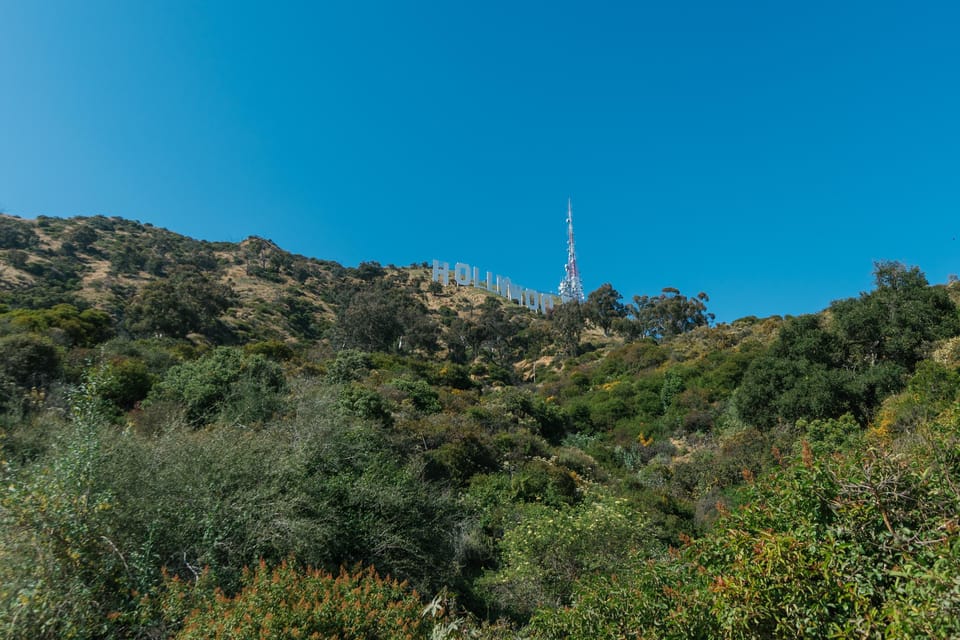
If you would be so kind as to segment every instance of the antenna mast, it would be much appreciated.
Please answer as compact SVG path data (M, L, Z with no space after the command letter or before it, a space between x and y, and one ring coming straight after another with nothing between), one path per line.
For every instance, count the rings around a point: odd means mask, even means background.
M572 200L568 198L568 212L567 216L568 236L568 249L567 262L565 266L565 276L559 286L559 294L564 302L575 300L579 302L584 302L585 298L576 259L573 224L572 219Z

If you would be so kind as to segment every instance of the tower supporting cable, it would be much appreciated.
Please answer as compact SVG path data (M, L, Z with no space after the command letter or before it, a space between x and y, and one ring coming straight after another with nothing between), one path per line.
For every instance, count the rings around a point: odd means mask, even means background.
M579 302L584 302L585 298L576 258L573 224L572 219L572 200L568 198L568 212L567 216L568 236L568 250L567 261L565 267L565 275L559 286L559 294L564 302L575 300Z

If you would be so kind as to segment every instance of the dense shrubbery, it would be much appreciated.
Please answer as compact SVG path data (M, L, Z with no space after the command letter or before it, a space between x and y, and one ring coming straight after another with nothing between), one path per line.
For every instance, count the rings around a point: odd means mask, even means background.
M877 290L854 299L835 302L830 309L831 323L819 316L806 316L787 322L770 351L752 363L738 392L737 405L742 417L758 426L767 427L779 420L792 421L802 417L815 418L835 417L851 411L863 425L870 419L884 397L902 388L906 378L935 340L952 337L960 331L960 319L944 288L930 287L920 270L893 263L879 263L875 271Z
M752 482L743 493L744 506L723 514L711 532L670 556L656 561L636 558L614 576L589 577L577 583L573 607L540 609L530 626L535 638L577 638L664 637L677 638L858 637L953 637L960 633L957 559L960 537L955 515L960 504L955 465L960 424L955 414L947 414L906 442L886 443L856 434L857 444L845 457L815 455L812 450L851 430L852 421L808 426L813 444L803 443L802 453L769 476Z
M0 314L0 442L4 492L0 504L0 636L15 638L256 637L321 637L550 638L952 637L959 634L960 428L956 290L928 286L920 271L893 263L877 264L877 288L813 316L743 320L712 328L703 297L686 298L674 290L624 306L612 285L547 320L499 299L430 291L424 275L368 262L352 269L291 256L264 239L250 238L238 249L190 241L119 219L99 217L81 221L4 222L6 264L36 279L36 286L4 293ZM107 270L110 279L83 293L107 310L63 298L80 290L79 273Z

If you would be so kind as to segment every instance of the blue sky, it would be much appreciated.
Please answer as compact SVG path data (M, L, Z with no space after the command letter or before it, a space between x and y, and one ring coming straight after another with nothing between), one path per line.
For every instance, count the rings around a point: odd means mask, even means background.
M718 319L812 312L871 287L872 261L888 258L919 266L934 283L960 271L960 4L943 2L372 2L0 1L0 209L25 217L105 214L135 219L199 238L238 241L249 235L265 236L294 252L351 265L367 260L403 265L438 259L480 266L542 291L555 290L564 273L567 198L573 199L579 262L587 292L608 281L627 298L673 286L690 295L706 290Z

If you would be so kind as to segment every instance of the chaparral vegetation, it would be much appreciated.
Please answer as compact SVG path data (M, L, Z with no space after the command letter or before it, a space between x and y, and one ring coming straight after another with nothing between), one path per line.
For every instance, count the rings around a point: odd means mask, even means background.
M0 215L0 636L13 639L110 638L885 638L958 637L960 629L960 284L931 284L916 266L878 261L873 288L812 315L713 322L707 294L670 288L625 299L610 283L543 316L483 290L433 284L428 265L340 264L293 255L256 236L237 244L201 242L133 221L102 217L28 220Z

